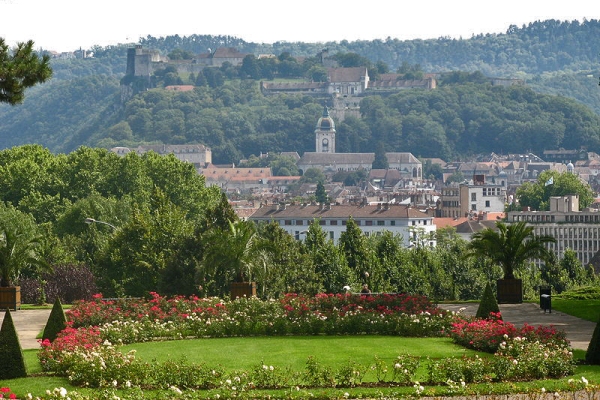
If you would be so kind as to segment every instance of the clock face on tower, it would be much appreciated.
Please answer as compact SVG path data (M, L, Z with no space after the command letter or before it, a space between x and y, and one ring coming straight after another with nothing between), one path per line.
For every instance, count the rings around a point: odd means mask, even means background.
M329 139L327 138L323 138L322 141L322 151L325 152L329 152Z

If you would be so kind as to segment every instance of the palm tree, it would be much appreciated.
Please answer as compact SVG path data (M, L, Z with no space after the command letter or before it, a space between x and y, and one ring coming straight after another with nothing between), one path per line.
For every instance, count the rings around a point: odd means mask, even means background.
M214 229L209 231L204 238L206 245L203 257L204 268L207 273L213 275L223 275L230 280L232 279L236 282L247 282L252 280L252 275L265 264L265 258L268 251L267 246L260 241L255 226L253 222L239 220L234 222L229 221L229 229L225 230L219 229Z
M45 262L40 257L40 237L33 235L22 225L17 222L13 224L6 220L0 222L0 287L10 287L19 276L22 269L28 266L44 266Z
M496 223L497 231L491 228L487 228L474 234L471 241L468 246L467 257L486 257L502 267L504 275L504 279L514 279L514 271L531 259L536 259L549 260L553 254L546 246L549 243L555 243L556 239L550 236L535 236L533 227L529 226L523 221L508 225L499 221Z

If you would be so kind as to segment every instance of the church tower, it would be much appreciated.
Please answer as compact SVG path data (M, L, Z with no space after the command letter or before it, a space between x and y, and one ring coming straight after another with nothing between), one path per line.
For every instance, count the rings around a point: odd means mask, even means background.
M335 124L332 118L330 116L326 105L324 108L322 117L318 120L315 131L316 143L316 153L335 153Z

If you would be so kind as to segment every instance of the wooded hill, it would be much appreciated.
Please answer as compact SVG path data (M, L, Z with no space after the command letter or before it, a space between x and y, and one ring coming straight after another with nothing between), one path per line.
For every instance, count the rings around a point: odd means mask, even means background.
M332 54L356 54L376 65L387 65L392 72L406 65L419 66L422 71L440 74L439 87L434 91L408 90L386 97L366 97L361 104L362 119L350 118L338 124L337 152L372 152L380 142L391 151L408 151L418 156L450 159L480 153L534 152L540 154L546 149L587 147L590 151L600 151L600 96L598 64L600 26L598 22L536 21L524 27L507 27L507 33L474 36L467 39L440 39L401 41L395 39L350 42L257 44L230 37L197 36L156 38L150 37L139 40L143 46L167 54L177 49L195 54L219 47L235 47L244 53L301 56L309 59L325 48ZM314 151L314 126L322 111L322 103L306 96L283 96L266 98L258 91L258 80L233 78L235 71L222 71L225 81L217 86L206 81L193 92L170 92L157 88L138 94L124 103L121 98L120 81L125 71L127 45L106 48L94 47L95 59L53 60L54 76L49 83L28 90L24 104L14 107L0 104L0 149L27 143L39 143L54 152L69 152L83 145L96 147L133 146L143 143L203 143L212 148L214 163L237 162L240 158L266 151ZM524 79L525 87L492 87L482 76ZM180 77L185 84L189 77Z

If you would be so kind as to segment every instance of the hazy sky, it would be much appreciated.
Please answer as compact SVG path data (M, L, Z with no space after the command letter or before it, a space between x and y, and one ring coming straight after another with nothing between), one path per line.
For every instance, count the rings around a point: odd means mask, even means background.
M555 19L563 21L600 19L600 7L592 0L549 1L529 0L509 0L494 2L478 0L439 0L419 1L396 0L369 2L329 0L325 1L310 0L286 1L262 0L197 0L193 1L177 0L156 1L120 0L87 1L82 0L0 0L0 36L12 45L20 41L33 40L37 48L42 47L48 50L67 51L99 45L103 46L121 43L135 43L139 37L200 34L234 36L249 42L303 41L312 42L397 38L401 40L437 38L443 36L468 38L478 33L504 33L510 25L521 26L537 20Z

